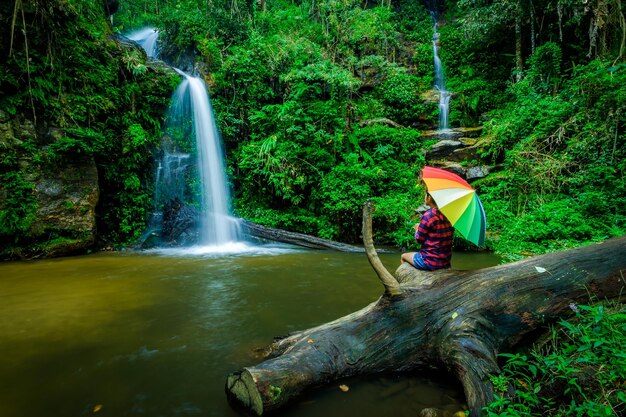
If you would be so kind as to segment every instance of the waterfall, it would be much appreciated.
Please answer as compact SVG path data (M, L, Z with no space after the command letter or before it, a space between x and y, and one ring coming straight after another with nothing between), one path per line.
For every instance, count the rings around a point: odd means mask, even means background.
M168 113L165 133L162 143L162 156L157 162L155 177L155 210L153 214L151 229L158 229L157 223L162 223L165 216L162 210L166 207L199 207L198 237L179 237L176 241L188 243L195 241L198 245L216 247L240 240L240 221L230 215L230 196L225 172L224 155L221 144L221 137L214 116L206 86L201 79L174 68L183 78L173 95ZM126 37L135 41L146 50L148 57L155 59L158 55L157 41L159 32L152 28L147 28L132 33ZM195 142L196 159L195 164L191 149L182 149ZM191 208L187 208L185 215L190 216Z
M185 200L186 179L186 174L191 166L190 157L188 153L165 151L163 155L157 163L155 183L155 202L165 202L178 199L180 202Z
M156 29L152 28L145 28L126 35L126 37L138 43L145 51L148 57L153 59L157 58L158 54L157 43L159 33Z
M221 144L221 138L216 123L205 84L200 78L194 77L179 71L185 77L175 92L173 98L174 120L192 120L191 132L195 138L197 154L198 177L200 185L201 204L200 245L219 245L238 240L239 230L238 221L230 215L230 196L225 173L224 156Z
M440 97L439 102L439 130L445 130L449 128L448 120L449 110L449 105L451 94L446 90L445 85L443 66L438 54L439 44L439 34L437 31L437 25L436 16L433 12L434 27L433 42L432 40L434 60L435 89L439 92Z

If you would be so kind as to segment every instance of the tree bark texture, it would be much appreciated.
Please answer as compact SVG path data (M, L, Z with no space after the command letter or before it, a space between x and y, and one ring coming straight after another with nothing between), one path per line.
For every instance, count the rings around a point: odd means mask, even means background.
M259 415L275 410L295 399L306 390L343 378L370 374L418 370L443 366L456 375L463 385L471 416L479 416L482 408L492 400L493 392L489 376L500 371L497 361L498 353L509 350L532 332L571 314L570 303L588 303L594 300L617 297L624 291L626 274L626 236L585 247L533 257L513 263L472 271L420 271L405 263L394 273L400 289L392 294L386 291L381 298L363 309L329 323L295 333L274 342L270 347L266 360L258 365L245 368L226 377L226 392L232 404Z

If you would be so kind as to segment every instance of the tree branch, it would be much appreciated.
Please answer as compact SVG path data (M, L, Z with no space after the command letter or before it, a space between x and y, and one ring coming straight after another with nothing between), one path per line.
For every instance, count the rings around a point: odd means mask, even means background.
M364 245L369 262L381 281L385 289L385 293L392 296L402 294L402 290L398 281L384 266L380 260L373 244L372 231L372 205L370 200L367 200L363 207L363 225L362 230Z

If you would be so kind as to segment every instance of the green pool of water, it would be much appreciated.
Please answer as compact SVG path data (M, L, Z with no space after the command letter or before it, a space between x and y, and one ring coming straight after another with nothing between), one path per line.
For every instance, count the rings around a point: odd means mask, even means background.
M238 416L227 403L223 385L229 373L259 362L253 351L270 343L272 338L330 321L359 309L376 300L383 291L364 254L307 251L285 247L248 248L232 253L177 252L109 253L40 261L0 263L0 417L138 416ZM422 408L435 407L451 411L463 409L463 391L455 379L438 371L407 375L385 375L339 382L305 395L300 401L279 412L279 416L417 416ZM499 263L493 255L456 253L453 258L453 269L475 269ZM400 253L380 255L391 272L399 265ZM341 382L351 388L346 393L338 388Z

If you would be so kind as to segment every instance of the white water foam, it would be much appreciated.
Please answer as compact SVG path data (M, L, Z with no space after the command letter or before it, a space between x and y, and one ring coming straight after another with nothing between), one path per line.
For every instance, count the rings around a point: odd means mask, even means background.
M306 249L286 244L275 243L275 244L256 245L249 242L233 241L224 244L216 245L198 245L189 247L175 248L158 248L145 251L145 253L158 254L158 255L178 257L223 257L228 255L265 256L281 255L288 253L295 253L304 251Z

